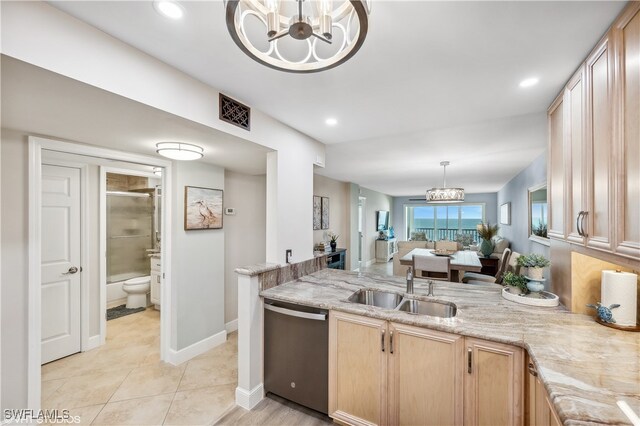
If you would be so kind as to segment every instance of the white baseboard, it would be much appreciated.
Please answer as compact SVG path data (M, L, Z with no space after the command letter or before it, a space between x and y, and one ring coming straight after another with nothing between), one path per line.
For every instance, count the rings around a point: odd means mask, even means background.
M126 296L125 298L121 298L113 300L107 303L107 309L108 309L119 306L123 304L126 304L127 300Z
M366 262L365 267L367 267L371 266L376 263L376 259L372 259L367 261Z
M101 335L97 334L99 335L90 336L83 348L83 352L91 350L96 348L100 346L102 343Z
M225 324L225 328L227 333L231 333L238 330L238 320L236 317L236 319L229 322Z
M227 333L226 330L202 340L180 350L170 349L166 361L174 365L178 365L183 363L225 342Z
M239 387L236 388L236 404L241 407L247 410L250 410L256 406L264 397L264 388L262 383L250 391L248 391Z

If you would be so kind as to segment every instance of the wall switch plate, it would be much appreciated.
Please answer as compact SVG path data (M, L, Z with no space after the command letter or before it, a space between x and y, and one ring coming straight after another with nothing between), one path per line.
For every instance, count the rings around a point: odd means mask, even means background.
M235 215L236 213L235 208L225 208L225 215Z

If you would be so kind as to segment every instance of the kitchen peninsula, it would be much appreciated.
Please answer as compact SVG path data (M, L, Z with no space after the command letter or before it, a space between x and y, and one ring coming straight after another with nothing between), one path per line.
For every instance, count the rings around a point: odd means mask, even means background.
M538 380L551 407L551 415L564 425L589 423L604 424L631 424L629 420L618 407L617 402L624 401L636 412L640 410L640 336L600 326L590 316L570 313L562 307L548 308L534 308L516 304L503 299L500 294L502 287L497 285L469 285L453 283L436 283L433 296L427 297L426 282L416 280L414 294L405 297L453 303L457 306L457 314L451 318L441 318L425 315L418 315L351 302L346 299L360 289L373 289L405 294L405 282L401 278L324 269L320 269L289 281L261 288L259 295L264 298L330 310L330 324L334 325L336 318L359 318L388 324L388 330L397 330L396 337L400 343L403 327L415 333L419 329L436 334L438 339L460 339L460 351L463 364L456 377L471 373L471 361L466 365L467 349L478 357L483 354L475 350L478 342L496 343L501 349L495 352L505 353L503 348L514 348L511 357L515 382L508 385L513 386L514 396L509 423L520 424L531 418L535 396L531 380ZM464 424L471 424L467 398L462 409L462 400L453 408L464 414ZM394 416L394 406L378 412L380 423L384 424ZM272 274L280 269L275 265L270 268L263 265L257 269L244 269L245 274L258 274L270 269ZM383 337L383 346L388 352L394 349L392 338ZM526 368L528 363L532 363L530 371L538 377L530 376ZM384 380L385 386L392 386L393 379ZM416 363L425 357L415 356Z

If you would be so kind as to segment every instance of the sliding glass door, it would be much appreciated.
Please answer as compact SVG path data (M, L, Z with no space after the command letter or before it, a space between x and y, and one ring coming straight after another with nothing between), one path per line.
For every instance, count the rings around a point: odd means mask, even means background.
M476 226L483 222L485 217L485 207L484 203L461 203L463 204L439 205L409 205L405 206L406 221L407 225L406 234L407 239L412 238L412 235L420 237L424 233L425 238L429 240L455 240L458 234L470 235L473 241L478 241Z

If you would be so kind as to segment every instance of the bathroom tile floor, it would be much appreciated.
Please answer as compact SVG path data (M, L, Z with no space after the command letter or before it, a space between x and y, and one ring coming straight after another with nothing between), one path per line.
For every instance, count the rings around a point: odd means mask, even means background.
M212 424L235 405L235 389L237 385L237 332L229 334L227 342L179 366L174 366L160 361L160 313L151 309L107 322L107 344L93 350L73 355L42 366L42 409L68 409L71 416L79 416L82 424L109 425L197 425Z

